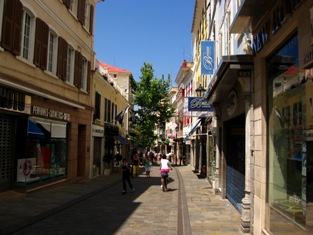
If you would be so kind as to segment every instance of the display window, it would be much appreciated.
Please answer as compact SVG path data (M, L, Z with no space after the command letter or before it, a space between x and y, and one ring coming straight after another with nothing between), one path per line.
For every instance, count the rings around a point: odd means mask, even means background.
M312 105L313 91L313 69L300 69L299 65L298 46L298 35L294 35L267 60L267 121L268 125L267 148L268 171L267 172L267 204L269 208L267 218L268 229L274 234L280 233L284 230L298 232L311 231L313 210L308 210L308 206L312 201L312 176L313 156L313 113Z
M24 183L29 184L66 175L67 163L67 139L66 132L67 123L37 118L29 118L27 122L27 135L26 152L25 157L17 160L17 183Z

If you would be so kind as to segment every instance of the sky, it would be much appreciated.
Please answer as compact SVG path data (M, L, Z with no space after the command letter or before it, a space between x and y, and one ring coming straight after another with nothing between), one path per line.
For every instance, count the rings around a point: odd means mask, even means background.
M106 0L97 3L96 7L95 28L94 35L96 59L119 68L128 70L132 73L135 80L140 81L141 70L145 62L152 64L154 71L154 77L161 78L163 74L166 79L170 73L173 86L177 85L175 81L178 72L184 60L192 61L192 36L191 32L195 0Z

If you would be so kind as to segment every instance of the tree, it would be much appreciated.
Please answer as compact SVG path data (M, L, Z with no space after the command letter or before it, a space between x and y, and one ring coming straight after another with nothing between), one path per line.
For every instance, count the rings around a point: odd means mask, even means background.
M134 96L134 105L138 107L136 111L136 121L134 124L133 129L137 130L141 135L137 137L137 141L144 140L144 146L151 146L157 138L154 132L157 126L163 124L168 121L174 114L174 109L171 102L169 98L170 80L170 76L165 80L163 74L160 79L154 78L154 72L153 67L150 63L145 63L141 70L142 75L139 82L137 82L136 89Z

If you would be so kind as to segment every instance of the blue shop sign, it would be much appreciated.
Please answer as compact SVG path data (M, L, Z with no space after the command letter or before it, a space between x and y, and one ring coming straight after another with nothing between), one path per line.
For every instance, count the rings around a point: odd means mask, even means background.
M205 40L207 41L201 41L201 74L204 75L211 75L213 74L214 66L214 41L209 41Z
M208 100L207 100L202 97L188 97L188 111L204 111L213 112L214 110L212 105L208 103Z

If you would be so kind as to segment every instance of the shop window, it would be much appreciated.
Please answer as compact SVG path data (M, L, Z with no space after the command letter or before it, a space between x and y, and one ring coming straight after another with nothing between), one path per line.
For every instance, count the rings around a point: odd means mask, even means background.
M67 125L66 123L35 118L29 118L27 124L27 141L25 157L21 156L21 158L17 159L17 184L23 184L21 185L37 183L42 181L51 180L65 176L67 171L67 142L66 129Z
M309 148L311 141L309 136L313 133L313 116L312 109L313 83L311 79L307 79L312 75L312 70L307 70L303 71L299 67L298 42L298 36L296 35L274 53L267 61L267 92L268 150L267 202L270 209L267 218L269 218L269 229L274 235L280 228L277 223L286 223L289 231L298 231L301 227L306 229L309 221L312 216L312 211L307 208L309 202L308 191L307 189L313 186L308 184L307 173L311 166L308 169L308 158L313 159L311 149Z

